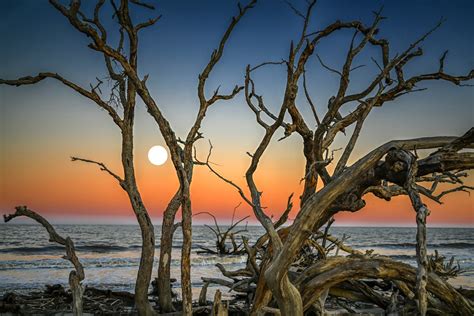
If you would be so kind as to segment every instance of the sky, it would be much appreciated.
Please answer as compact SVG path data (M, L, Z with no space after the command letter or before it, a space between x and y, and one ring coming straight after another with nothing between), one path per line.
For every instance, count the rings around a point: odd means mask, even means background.
M15 205L26 205L56 222L85 223L132 223L134 219L126 194L112 178L91 165L70 161L70 156L78 156L103 162L120 174L120 132L105 112L89 101L53 80L45 80L38 84L20 87L0 86L0 209L2 213L12 212ZM162 17L156 26L143 32L140 39L139 70L141 75L149 74L148 86L178 136L185 137L198 109L197 76L205 66L232 16L237 13L236 1L198 1L152 1ZM439 57L449 48L445 71L455 74L464 74L474 67L473 19L474 5L473 1L379 1L319 0L309 30L318 30L337 20L361 20L368 25L372 22L373 12L384 6L379 36L390 40L392 55L399 52L443 18L447 21L422 45L425 54L407 67L406 75L437 71ZM65 18L45 1L0 1L0 77L11 79L46 71L56 72L84 87L107 75L101 55L87 48L88 40L69 25ZM474 87L455 87L445 82L422 84L428 91L408 95L371 112L367 120L351 162L388 140L441 135L459 136L473 126ZM282 0L263 0L242 19L229 41L222 59L208 81L207 96L220 85L221 92L230 91L237 84L242 84L246 65L286 58L290 41L298 38L303 22ZM209 110L202 128L205 139L198 144L198 156L205 158L210 139L214 147L212 160L223 175L245 188L244 175L250 160L246 153L254 151L263 133L240 94L233 101L217 103ZM288 196L295 191L295 206L301 193L304 162L300 137L296 134L281 142L274 141L261 161L256 177L268 214L278 217L285 207ZM165 144L157 126L140 102L136 115L135 162L139 188L153 221L159 224L164 208L179 185L170 161L162 166L154 166L146 159L149 147ZM197 166L195 170L192 187L193 212L209 211L225 222L231 217L234 207L242 201L235 190L212 175L207 169ZM338 213L336 223L340 225L415 225L415 215L407 197L396 197L389 203L367 195L367 206L358 213ZM431 210L428 222L435 226L474 226L474 198L462 191L446 197L442 205L426 201ZM323 113L328 99L337 92L338 77L322 68L314 56L308 63L308 85L319 112ZM277 109L281 103L285 78L284 67L274 66L257 73L255 77L257 88L270 108ZM316 52L330 66L340 69L353 32L340 32L317 47ZM355 65L367 65L356 72L348 92L360 90L377 72L369 57L380 58L378 51L369 49L355 60ZM117 39L108 4L104 16L112 41ZM134 21L145 20L150 14L140 7L132 13ZM312 125L309 108L300 100L300 108ZM334 149L343 146L348 139L343 135L335 140ZM251 210L243 205L237 211L238 216L252 215ZM294 6L304 11L306 1L293 1ZM196 223L210 221L205 215L194 217ZM92 1L84 1L86 10L90 12ZM474 185L472 173L466 184ZM295 217L296 207L290 217Z

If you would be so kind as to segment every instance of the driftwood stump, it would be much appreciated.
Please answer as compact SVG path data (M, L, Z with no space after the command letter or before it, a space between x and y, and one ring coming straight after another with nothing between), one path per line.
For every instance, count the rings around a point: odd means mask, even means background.
M228 309L226 303L222 302L221 298L221 294L220 290L217 290L214 297L214 300L211 313L211 316L227 316L228 314Z

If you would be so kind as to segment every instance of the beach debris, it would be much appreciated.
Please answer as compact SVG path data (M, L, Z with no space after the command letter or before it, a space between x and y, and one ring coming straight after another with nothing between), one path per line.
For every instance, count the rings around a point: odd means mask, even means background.
M453 255L449 261L447 261L445 256L439 254L438 250L435 250L434 254L428 256L428 267L429 271L431 271L435 273L442 278L446 280L457 277L464 272L461 268L459 262L455 262L455 258Z
M227 316L228 314L228 309L226 303L222 301L221 296L221 291L219 290L218 289L215 293L212 309L211 314L211 316Z
M245 253L245 250L243 248L243 243L237 244L236 239L240 234L247 231L247 223L243 229L235 230L238 225L251 216L246 216L234 222L235 216L236 211L241 204L240 202L234 209L230 225L227 228L223 229L220 227L216 218L212 213L208 212L198 212L192 216L197 216L203 214L208 215L212 217L214 222L215 228L206 224L205 226L215 234L216 240L215 244L216 246L216 250L213 250L207 247L201 245L197 246L202 250L197 253L206 253L220 255L240 255ZM229 239L233 248L229 248L226 243Z
M85 279L84 269L76 254L73 241L68 237L64 238L58 234L52 225L47 220L37 213L29 209L25 206L17 206L14 214L4 215L4 219L5 223L8 222L17 217L24 216L33 219L44 227L47 231L49 235L49 241L65 246L66 254L63 258L71 262L75 269L69 273L69 283L72 294L72 311L74 315L82 315L83 311L83 295L84 289L81 282ZM46 290L57 294L58 292L63 294L65 290L58 286L48 288Z
M288 274L289 278L301 295L305 313L323 314L326 308L333 310L342 307L350 313L363 310L372 310L371 314L383 315L387 313L392 315L416 313L419 307L415 293L418 276L417 270L411 266L371 252L365 253L355 250L344 243L349 238L343 238L344 242L332 236L327 228L326 232L315 231L301 250L300 255L295 258ZM260 249L249 252L246 268L228 272L222 265L216 265L225 277L229 278L233 281L216 278L202 278L205 283L201 296L205 293L209 284L223 286L243 298L251 312L258 310L262 312L275 311L280 312L271 296L260 296L261 288L266 286L260 274L271 257L272 248L270 243L262 243ZM442 273L438 275L435 270L429 269L426 276L427 310L441 314L449 314L454 311L461 315L470 315L473 308L468 298L469 292L456 289L447 283ZM453 259L443 264L445 258L436 253L429 262L437 262L436 267L446 267L446 271L453 269ZM314 246L324 237L328 240L333 240L341 251L347 252L345 256L336 255L330 243L324 249L321 244ZM256 270L250 262L250 256L258 255L258 264ZM283 227L279 232L280 237L285 238L287 230Z

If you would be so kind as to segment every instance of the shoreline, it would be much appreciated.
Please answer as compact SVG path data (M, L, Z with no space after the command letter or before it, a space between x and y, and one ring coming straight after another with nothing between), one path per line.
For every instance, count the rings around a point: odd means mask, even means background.
M12 292L6 293L0 300L0 314L5 315L29 314L42 315L59 315L68 314L72 312L70 304L72 299L70 292L60 285L46 285L44 291L33 291L23 294L19 294ZM86 287L84 294L84 310L83 315L96 315L96 312L103 313L110 313L118 315L138 315L137 311L134 306L134 294L127 292L118 292L102 289ZM383 316L386 312L373 304L360 302L351 308L345 309L339 306L328 297L325 306L325 314L335 316L344 315L348 315L348 309L364 315ZM241 315L247 315L251 308L247 304L235 296L229 297L222 295L222 302L228 307L228 315L240 316ZM193 315L210 315L213 305L213 299L207 299L205 303L198 300L193 300ZM182 302L177 298L173 303L178 313ZM151 302L156 302L156 297L150 293L149 298ZM179 315L177 314L158 314L161 315Z

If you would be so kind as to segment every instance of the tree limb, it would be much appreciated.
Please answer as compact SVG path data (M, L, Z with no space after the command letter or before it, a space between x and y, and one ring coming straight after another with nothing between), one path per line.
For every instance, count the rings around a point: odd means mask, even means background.
M122 187L125 185L125 181L119 176L110 170L104 163L91 160L78 157L71 157L71 161L80 161L88 163L95 164L99 166L101 171L105 171L106 172L117 180Z

